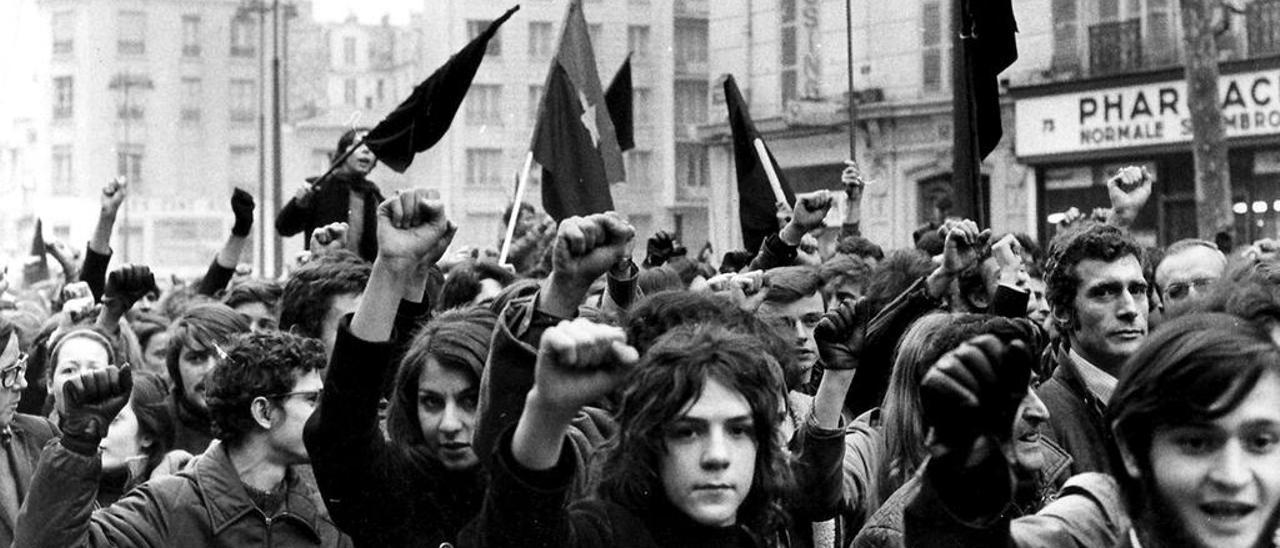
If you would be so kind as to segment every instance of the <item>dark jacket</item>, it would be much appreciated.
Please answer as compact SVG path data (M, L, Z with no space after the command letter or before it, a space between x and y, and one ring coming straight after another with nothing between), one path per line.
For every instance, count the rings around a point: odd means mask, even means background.
M18 497L18 504L22 505L27 497L34 471L39 460L42 447L50 440L61 436L56 427L46 418L33 415L15 414L10 424L7 440L3 443ZM0 511L0 546L11 546L14 536L15 526L18 516ZM9 481L9 478L0 478L0 481Z
M557 324L561 319L537 311L537 295L513 301L501 314L492 339L489 356L482 378L477 422L473 442L474 449L481 462L487 466L496 449L498 436L506 429L516 424L523 410L527 393L533 387L538 345L546 329ZM617 429L616 422L605 410L593 407L584 407L574 419L569 430L572 453L577 460L575 470L584 471L596 451ZM578 474L574 482L574 499L592 492L587 474Z
M919 493L923 477L918 473L884 502L853 540L851 548L900 548L905 546L903 517L906 507ZM1036 479L1035 492L1032 499L1021 507L1010 505L1013 518L1037 512L1056 495L1056 485L1064 482L1071 460L1070 456L1050 440L1042 437L1040 443L1045 459L1044 466Z
M773 544L765 544L743 527L738 526L721 528L698 525L670 506L665 506L643 516L613 502L594 499L571 502L570 489L577 474L576 461L566 438L559 461L550 471L527 470L517 462L511 452L512 427L500 437L490 470L490 484L481 514L463 533L461 545L480 548L519 547L592 548L678 548L684 547L737 548L755 548Z
M929 295L925 278L920 278L881 310L868 324L864 348L865 352L846 397L845 411L853 416L857 416L880 406L886 394L893 367L894 354L898 341L915 321L926 314L941 309L943 302Z
M1072 475L1088 472L1098 472L1114 475L1124 470L1116 449L1114 437L1105 420L1105 404L1097 399L1084 384L1076 365L1070 358L1065 349L1061 349L1056 357L1057 366L1053 375L1036 390L1050 412L1048 436L1060 445L1073 459L1071 470Z
M204 452L210 445L214 439L212 432L212 420L207 411L194 408L179 392L170 392L165 403L174 426L174 443L171 449L185 451L194 455L198 455Z
M352 250L369 262L373 261L377 252L376 228L377 224L376 208L385 199L377 185L360 176L334 173L318 185L304 205L293 198L281 209L276 221L276 229L283 236L291 236L303 232L304 246L309 248L310 236L314 229L332 223L349 221L350 194L354 192L361 195L364 201L363 224L361 231L361 240ZM314 182L315 178L307 181Z
M386 440L379 425L378 410L382 380L394 370L392 342L367 342L350 333L350 315L341 321L325 383L324 397L308 421L304 434L319 489L335 522L350 535L356 546L383 547L421 546L434 548L455 541L459 530L479 512L484 490L478 471L450 472L425 447L402 445Z
M224 447L216 441L181 473L146 482L107 508L93 510L101 469L101 458L83 456L65 449L60 443L49 443L41 458L26 505L19 517L16 545L30 548L122 546L244 547L249 546L351 546L351 542L325 514L317 493L291 470L286 474L287 496L274 516L267 516L253 504Z

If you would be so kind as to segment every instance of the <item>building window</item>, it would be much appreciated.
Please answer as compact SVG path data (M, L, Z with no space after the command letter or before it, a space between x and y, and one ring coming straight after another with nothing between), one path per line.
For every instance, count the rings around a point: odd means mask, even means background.
M60 76L53 79L54 86L53 111L53 118L58 119L70 118L73 114L74 94L74 81L72 76Z
M199 57L201 54L201 38L200 34L201 18L199 15L184 15L182 18L182 41L183 39L182 54L185 57Z
M472 148L466 150L467 166L467 172L466 185L471 186L498 186L502 184L503 176L503 149L483 148Z
M1080 63L1078 31L1078 0L1052 0L1051 11L1053 30L1053 45L1052 66L1060 68L1072 68L1079 67Z
M638 88L633 88L633 109L635 125L638 127L648 127L653 125L652 106L652 90L648 88Z
M137 186L143 182L143 148L139 145L119 144L117 154L117 175L125 178L130 187L131 191L136 191L141 187Z
M355 79L348 78L344 80L344 104L350 106L357 106L357 83Z
M707 187L710 176L710 170L706 147L695 143L676 143L676 178L679 185L687 187Z
M52 53L55 55L67 55L72 53L74 48L74 30L75 17L74 12L65 11L53 13L51 20L52 46Z
M247 187L257 180L256 146L234 145L230 147L230 178L229 182L232 187Z
M470 39L474 39L486 30L492 21L485 20L467 20L468 35ZM491 56L500 56L502 47L501 38L501 29L489 41L486 51L486 55Z
M549 22L531 22L529 25L529 54L531 58L538 59L548 59L552 54L553 41L552 43L553 24Z
M590 23L588 26L588 32L593 52L597 52L597 56L601 50L602 28L604 24L598 23Z
M707 103L707 97L708 85L706 81L676 81L674 89L675 95L675 118L677 126L681 125L700 124L706 122L708 114Z
M532 85L528 87L527 105L527 109L529 124L531 128L536 125L543 93L543 85Z
M931 0L924 3L922 9L922 79L923 87L928 91L938 91L942 89L943 70L942 53L943 46L942 42L943 32L942 6L939 2Z
M1175 64L1179 61L1179 54L1181 47L1180 33L1176 22L1178 4L1169 0L1146 0L1146 13L1144 35L1147 40L1144 49L1144 54L1149 62L1156 66ZM1224 9L1224 16L1231 17L1230 12ZM1228 32L1218 36L1229 36Z
M473 126L496 125L502 125L503 121L502 103L501 99L502 87L498 85L473 85L467 94L466 103L466 110L467 124Z
M67 196L74 194L72 154L70 145L60 145L52 147L51 178L52 186L51 190L54 195Z
M181 81L182 103L180 117L181 121L186 122L197 122L201 120L202 114L201 107L204 101L203 96L202 82L201 78L185 77Z
M146 13L133 11L123 11L118 13L119 27L119 33L117 45L118 53L124 55L141 55L145 53L146 18Z
M231 28L230 55L234 57L248 58L253 57L256 53L256 25L252 18L246 17L242 17L231 20Z
M624 158L626 174L626 182L632 184L640 186L647 186L651 183L652 177L652 151L634 149L624 154Z
M250 122L256 120L256 88L255 81L251 79L232 79L229 86L230 96L230 117L233 122Z
M628 27L628 50L638 59L647 59L649 55L650 41L650 27L646 25L632 25Z
M355 66L357 63L357 42L355 37L343 37L343 58L346 66Z
M117 119L122 120L132 121L143 119L145 110L140 86L136 86L131 85L123 88L123 91L117 94L119 101L117 109ZM140 88L136 90L130 88Z

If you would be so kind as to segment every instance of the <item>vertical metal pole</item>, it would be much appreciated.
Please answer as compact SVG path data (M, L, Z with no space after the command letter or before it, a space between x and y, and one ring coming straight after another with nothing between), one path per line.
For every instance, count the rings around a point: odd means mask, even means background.
M259 237L256 243L255 272L257 276L266 276L267 260L267 240L272 230L267 226L267 210L270 204L267 199L267 190L266 161L267 156L266 119L266 56L265 11L259 1L257 6L259 39L258 44L258 154L258 233Z
M273 0L272 6L273 39L272 62L272 84L273 162L272 197L271 206L274 211L278 211L282 204L281 125L280 68L280 25L279 0ZM273 265L272 276L279 276L283 270L283 257L282 240L277 233L274 240L273 253Z
M847 108L849 143L849 158L856 161L857 156L856 152L856 97L854 91L854 70L852 24L852 0L846 0L846 24L847 66L848 80L847 84L848 90Z
M131 163L131 132L132 118L130 110L131 102L131 88L134 83L132 75L125 72L123 82L124 108L124 150L117 153L118 168L124 172L119 175L126 177L126 184L136 189L133 184L137 182L128 180ZM120 213L123 223L123 228L121 232L123 264L129 264L132 259L130 251L130 229L129 202L127 198L122 204Z

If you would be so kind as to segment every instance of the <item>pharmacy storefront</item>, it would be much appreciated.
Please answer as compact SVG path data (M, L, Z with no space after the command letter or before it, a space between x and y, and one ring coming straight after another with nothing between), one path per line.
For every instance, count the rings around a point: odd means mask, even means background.
M1050 234L1049 217L1073 206L1085 211L1109 205L1104 181L1123 165L1144 165L1158 178L1153 197L1134 227L1134 234L1145 243L1162 245L1196 235L1194 167L1191 150L1191 131L1186 86L1181 68L1162 72L1117 76L1100 79L1014 88L1016 136L1015 153L1020 162L1035 167L1038 218L1041 234ZM1273 59L1264 64L1256 61L1224 63L1219 84L1220 105L1225 123L1237 234L1245 241L1280 237L1280 63Z

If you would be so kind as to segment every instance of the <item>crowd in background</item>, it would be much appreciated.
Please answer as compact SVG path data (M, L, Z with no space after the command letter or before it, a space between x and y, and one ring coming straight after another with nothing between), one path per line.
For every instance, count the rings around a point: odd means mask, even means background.
M747 546L812 547L967 546L1277 546L1280 537L1280 246L1267 240L1226 250L1205 239L1143 247L1127 232L1157 183L1141 168L1123 168L1107 182L1112 208L1086 216L1069 211L1044 249L1026 234L1003 234L945 214L916 232L914 246L888 250L860 234L862 180L855 163L837 175L849 203L841 227L825 227L835 190L798 195L758 250L690 253L671 232L641 234L612 211L556 221L521 203L508 264L497 264L494 250L448 251L457 226L426 190L399 191L388 197L365 177L377 160L362 146L328 179L310 182L282 210L276 229L307 238L307 256L281 280L236 270L255 218L253 197L237 189L231 200L232 232L200 280L159 280L147 265L111 265L110 236L129 187L118 179L102 188L98 226L83 253L52 245L61 272L41 284L0 283L0 421L6 458L0 458L0 545L26 548L84 546ZM351 131L339 143L340 154L359 137Z

